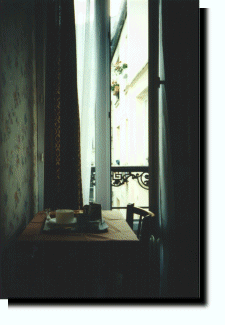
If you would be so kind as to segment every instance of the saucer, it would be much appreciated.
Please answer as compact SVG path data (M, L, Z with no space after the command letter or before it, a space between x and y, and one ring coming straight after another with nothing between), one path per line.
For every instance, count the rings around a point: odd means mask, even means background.
M63 227L61 228L69 227L73 227L75 226L77 222L77 218L74 217L72 222L68 223L58 223L56 222L56 218L52 218L52 219L48 221L46 219L46 224L50 227Z

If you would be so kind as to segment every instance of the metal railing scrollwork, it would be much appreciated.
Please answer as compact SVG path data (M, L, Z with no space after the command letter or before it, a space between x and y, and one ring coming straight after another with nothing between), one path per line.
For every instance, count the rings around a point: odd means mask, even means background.
M136 179L138 183L143 189L148 190L149 190L149 175L148 166L111 166L111 185L115 187L119 187L129 182L129 179ZM95 167L91 167L91 187L95 186Z

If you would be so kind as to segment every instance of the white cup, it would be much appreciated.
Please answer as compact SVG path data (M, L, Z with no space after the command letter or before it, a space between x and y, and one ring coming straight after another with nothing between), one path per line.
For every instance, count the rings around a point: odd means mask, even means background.
M58 209L60 210L56 210L56 223L62 224L66 224L71 223L74 221L74 212L73 210L63 209Z

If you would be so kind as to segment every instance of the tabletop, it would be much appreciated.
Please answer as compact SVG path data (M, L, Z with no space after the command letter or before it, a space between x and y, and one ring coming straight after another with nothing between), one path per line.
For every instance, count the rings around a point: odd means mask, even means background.
M46 218L46 213L43 211L38 212L25 229L22 233L18 239L21 242L34 242L58 242L62 241L71 242L97 242L101 241L106 242L110 241L117 242L132 242L139 241L135 234L129 226L119 211L111 210L102 210L102 216L109 227L107 232L95 234L91 233L70 233L66 234L42 233L43 226ZM55 210L49 213L51 217L55 217ZM74 210L75 214L80 213L83 211L78 210Z

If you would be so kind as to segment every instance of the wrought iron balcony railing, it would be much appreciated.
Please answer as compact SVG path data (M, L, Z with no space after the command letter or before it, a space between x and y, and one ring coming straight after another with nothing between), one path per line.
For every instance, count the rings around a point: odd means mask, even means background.
M129 178L134 179L136 179L138 183L143 189L148 190L149 188L149 170L148 166L111 166L111 185L115 187L118 187L123 185L129 182ZM91 167L91 187L95 186L95 167Z

